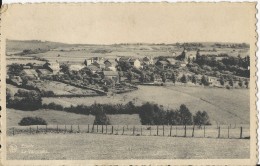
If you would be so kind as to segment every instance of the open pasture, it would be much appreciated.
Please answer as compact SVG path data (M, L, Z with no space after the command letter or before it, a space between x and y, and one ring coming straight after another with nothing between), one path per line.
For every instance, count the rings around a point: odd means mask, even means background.
M239 158L244 159L249 158L250 141L247 139L229 139L193 138L173 137L141 136L134 136L102 134L90 134L86 133L68 134L60 133L62 134L47 133L49 134L43 134L29 135L25 134L12 136L8 136L7 141L7 155L9 160L14 159L19 160L23 159L34 160L47 159L51 160L68 159L72 160L89 159L89 160L112 159L226 159Z
M124 104L130 101L134 102L136 105L140 105L145 102L151 102L156 103L170 109L175 109L179 108L181 104L185 104L190 110L194 115L198 111L206 111L210 118L211 124L249 124L249 100L250 102L249 94L249 90L245 89L236 89L230 90L219 88L194 87L176 86L170 86L162 87L156 86L151 88L150 86L137 86L140 88L136 91L130 92L126 94L118 94L114 96L99 96L93 97L71 98L43 98L43 103L49 103L54 102L61 105L66 106L81 104L88 105L94 104L96 102L101 103L109 103L113 104L120 103Z

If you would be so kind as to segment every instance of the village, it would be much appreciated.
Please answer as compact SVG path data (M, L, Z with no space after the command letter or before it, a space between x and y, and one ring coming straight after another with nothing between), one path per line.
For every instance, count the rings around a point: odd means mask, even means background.
M171 85L194 86L202 86L224 88L248 88L249 84L249 78L238 76L234 71L233 73L226 70L221 71L217 69L213 70L209 65L199 65L201 61L205 61L205 57L216 63L220 63L231 58L226 55L214 56L208 56L200 55L200 51L188 51L184 48L182 53L179 55L173 55L172 57L158 56L159 57L146 56L141 58L128 56L118 57L116 59L112 59L100 57L92 57L85 59L85 61L81 63L69 62L47 61L42 65L29 63L24 65L18 64L12 64L8 66L7 83L27 89L32 89L41 91L42 86L39 83L45 80L61 82L75 87L88 89L104 95L109 92L114 93L123 93L138 89L136 85L147 85L154 86ZM56 91L53 92L47 88L45 91L47 91L54 96ZM241 62L247 63L246 56ZM245 67L242 72L250 72Z

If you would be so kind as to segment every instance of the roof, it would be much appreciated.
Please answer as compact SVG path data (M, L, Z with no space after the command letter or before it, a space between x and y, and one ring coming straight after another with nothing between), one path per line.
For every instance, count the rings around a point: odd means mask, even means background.
M96 71L100 71L102 70L97 67L91 64L92 65L87 66L86 68L90 69L88 70Z
M154 59L151 57L147 57L147 56L143 58L143 61L150 61Z
M76 70L77 71L82 69L86 66L85 65L79 64L70 64L69 66L70 70Z
M38 75L36 71L33 69L23 69L23 72L27 75L33 75L37 76Z
M140 61L139 60L138 58L134 58L130 59L130 62L135 62L136 60Z
M156 63L159 63L164 65L168 65L168 62L166 61L161 60Z
M129 61L130 59L130 57L122 57L118 60L121 61Z
M38 69L37 71L40 73L46 75L51 74L53 73L46 69Z
M167 61L171 64L173 65L174 64L177 62L175 59L171 58L167 58Z
M103 71L104 76L118 76L118 72L114 71Z

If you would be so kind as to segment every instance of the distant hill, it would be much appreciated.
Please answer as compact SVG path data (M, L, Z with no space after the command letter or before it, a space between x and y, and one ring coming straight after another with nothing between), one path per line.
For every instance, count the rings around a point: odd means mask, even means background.
M6 52L21 52L25 50L48 50L53 49L59 47L70 46L70 44L61 43L57 42L44 41L36 40L26 40L22 41L18 40L7 40L6 43Z

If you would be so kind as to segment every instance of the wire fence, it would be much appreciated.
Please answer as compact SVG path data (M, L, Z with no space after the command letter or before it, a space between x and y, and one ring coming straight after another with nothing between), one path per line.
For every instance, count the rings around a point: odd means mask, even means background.
M231 125L205 126L182 126L160 125L157 126L153 125L92 125L44 125L22 126L12 127L7 130L7 134L10 136L14 136L20 134L33 134L46 133L44 134L51 133L61 133L65 134L74 133L88 133L103 134L118 135L141 136L154 136L183 137L206 138L216 138L239 139L250 139L250 133L249 126L238 126L232 127Z

